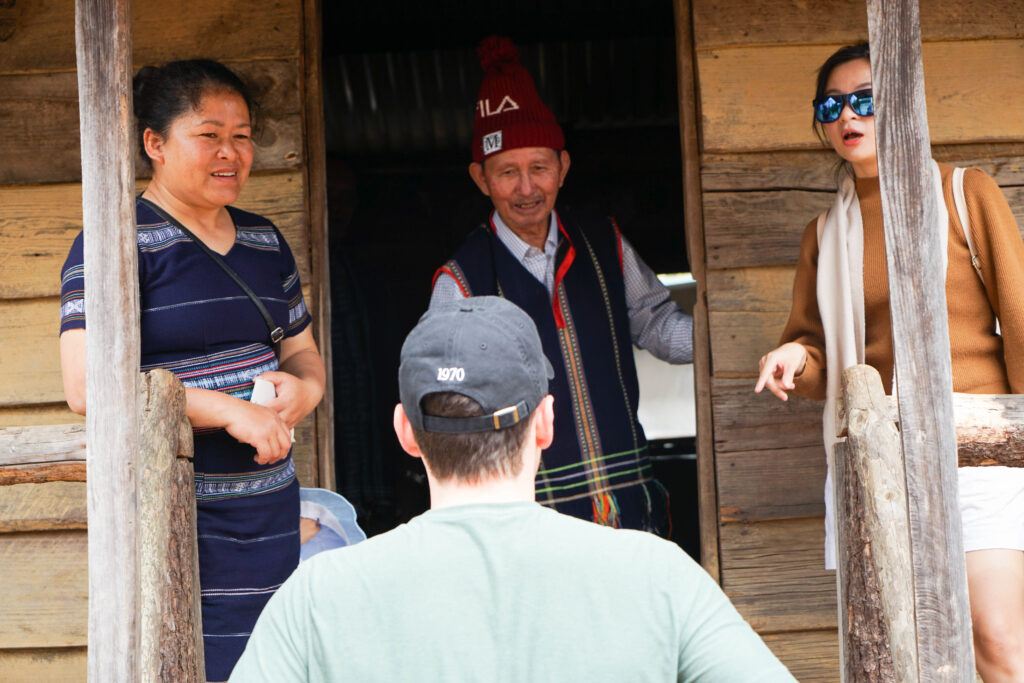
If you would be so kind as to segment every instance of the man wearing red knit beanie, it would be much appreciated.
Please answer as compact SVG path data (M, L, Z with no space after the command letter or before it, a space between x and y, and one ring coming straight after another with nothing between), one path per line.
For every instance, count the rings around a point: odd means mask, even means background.
M545 452L536 480L537 500L564 513L609 526L647 530L666 536L668 529L666 491L653 477L644 432L637 418L638 384L631 346L635 345L670 363L692 362L692 319L671 300L669 293L624 237L613 219L572 210L555 202L571 165L562 129L539 95L511 40L495 36L484 40L478 49L484 74L476 106L470 175L480 190L493 201L494 211L435 274L431 307L456 298L484 295L504 296L526 311L538 327L545 352L556 372L551 384L555 414L555 440Z

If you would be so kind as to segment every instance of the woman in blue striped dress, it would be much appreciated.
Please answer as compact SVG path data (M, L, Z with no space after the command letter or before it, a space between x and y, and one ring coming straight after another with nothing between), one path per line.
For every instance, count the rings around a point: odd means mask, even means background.
M136 205L141 315L142 370L163 367L175 373L186 387L186 411L194 430L200 580L207 680L226 681L264 604L299 562L299 489L290 455L290 429L314 409L322 397L326 375L311 330L295 261L280 232L268 219L232 207L252 167L252 104L245 85L226 67L210 60L191 60L141 69L134 79L134 99L141 147L153 168L152 179ZM85 328L82 235L73 244L63 270L60 343L65 392L71 409L85 414ZM284 335L276 354L267 322L251 299L195 240L218 253L258 297ZM260 406L249 402L257 376L274 384L277 398Z

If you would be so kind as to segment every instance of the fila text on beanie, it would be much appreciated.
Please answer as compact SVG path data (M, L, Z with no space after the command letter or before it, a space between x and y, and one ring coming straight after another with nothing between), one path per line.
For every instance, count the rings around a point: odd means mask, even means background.
M540 99L531 76L519 61L519 52L509 38L492 36L483 40L478 49L484 74L475 111L472 154L474 162L482 162L485 158L502 151L526 147L547 147L560 151L565 147L563 132L552 112Z

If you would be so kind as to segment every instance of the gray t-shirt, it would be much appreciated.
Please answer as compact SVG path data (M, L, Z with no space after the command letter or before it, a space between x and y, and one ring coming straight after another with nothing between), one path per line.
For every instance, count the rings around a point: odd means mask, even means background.
M230 680L247 682L328 681L610 681L794 681L706 573L675 545L644 532L610 529L563 515L531 502L458 506L430 511L389 532L350 547L322 553L301 566L268 603Z

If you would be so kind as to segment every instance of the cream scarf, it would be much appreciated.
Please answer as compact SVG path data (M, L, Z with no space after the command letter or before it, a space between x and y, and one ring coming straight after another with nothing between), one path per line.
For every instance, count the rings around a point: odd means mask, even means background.
M844 369L865 361L863 274L863 226L854 178L847 175L841 183L833 206L818 217L817 230L819 253L817 268L817 300L825 338L826 377L827 385L823 416L823 439L826 450L827 472L825 487L825 569L836 569L836 535L832 476L833 448L836 442L837 407L841 388L841 376ZM947 259L948 217L938 165L932 160L933 187L938 199L937 222L931 231L939 241L945 273Z

